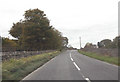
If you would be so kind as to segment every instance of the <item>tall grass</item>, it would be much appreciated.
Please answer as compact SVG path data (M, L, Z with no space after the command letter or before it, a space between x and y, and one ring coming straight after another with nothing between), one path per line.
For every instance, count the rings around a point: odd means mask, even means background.
M112 57L107 55L103 55L91 52L87 52L80 50L77 51L82 54L96 59L107 62L112 64L119 65L120 67L120 64L118 64L118 57Z
M8 61L3 62L2 65L2 79L5 80L21 80L22 79L27 75L36 69L41 66L48 61L54 57L58 55L59 51L54 51L56 52L52 52L38 55L28 57L24 58L16 59L11 59Z

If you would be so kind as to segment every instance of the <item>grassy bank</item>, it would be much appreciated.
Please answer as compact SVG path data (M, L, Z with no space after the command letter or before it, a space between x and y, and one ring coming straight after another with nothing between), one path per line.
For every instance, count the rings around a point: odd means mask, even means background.
M79 50L77 51L82 54L96 59L106 62L113 64L118 65L118 57L113 57L104 55L96 54L98 53L87 52ZM119 65L120 67L120 64Z
M55 52L46 53L42 54L29 57L17 59L12 59L8 61L3 62L2 65L2 79L5 80L21 80L22 79L27 75L36 69L41 66L48 61L59 54L60 52L59 51L55 51Z

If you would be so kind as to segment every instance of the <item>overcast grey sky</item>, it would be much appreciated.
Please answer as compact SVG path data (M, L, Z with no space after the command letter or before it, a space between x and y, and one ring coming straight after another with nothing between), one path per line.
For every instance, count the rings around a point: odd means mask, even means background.
M37 8L43 11L47 16L53 26L61 32L62 32L63 36L64 36L68 37L69 41L69 45L70 44L74 47L79 48L79 36L83 37L82 38L82 48L87 42L91 42L95 44L99 41L103 40L104 39L111 39L111 40L118 35L118 1L120 0L1 0L0 3L0 28L1 28L0 32L3 37L8 37L12 38L9 34L8 32L12 26L13 22L15 23L24 18L23 15L25 10Z

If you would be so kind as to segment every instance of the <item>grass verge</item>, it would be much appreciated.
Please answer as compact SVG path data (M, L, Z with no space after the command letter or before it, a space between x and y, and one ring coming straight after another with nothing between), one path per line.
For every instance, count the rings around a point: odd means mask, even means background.
M2 79L5 80L21 80L30 73L35 70L39 67L41 66L48 61L56 56L60 53L59 51L55 51L55 52L46 53L38 55L28 57L24 58L16 59L11 59L2 63Z
M120 66L120 63L118 64L118 57L113 57L105 55L105 56L95 53L91 52L87 52L80 50L77 51L82 54L96 59L106 62L113 64L118 65Z

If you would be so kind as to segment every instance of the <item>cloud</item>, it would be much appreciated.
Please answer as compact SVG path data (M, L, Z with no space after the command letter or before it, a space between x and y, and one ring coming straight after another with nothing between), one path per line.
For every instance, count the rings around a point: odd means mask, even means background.
M1 29L0 31L2 34L2 36L9 36L8 31L12 26L13 21L14 22L18 22L19 20L24 18L23 15L25 10L31 9L38 8L44 11L48 18L50 19L51 25L60 31L61 31L64 36L68 37L69 41L70 44L74 47L79 48L79 36L83 37L82 38L82 46L83 46L88 42L96 43L101 40L106 38L111 39L112 39L118 35L118 25L117 27L118 10L117 6L119 0L28 0L11 0L13 1L7 0L3 0L1 1L0 2L0 9L1 13L0 18L0 25Z

